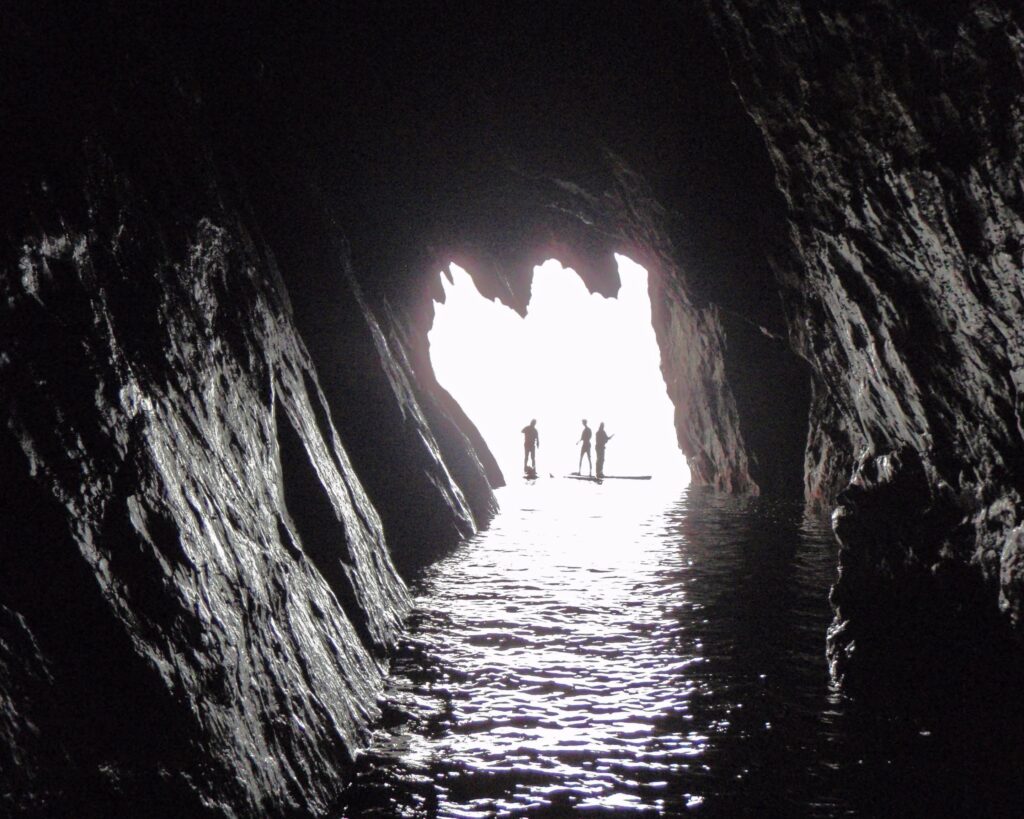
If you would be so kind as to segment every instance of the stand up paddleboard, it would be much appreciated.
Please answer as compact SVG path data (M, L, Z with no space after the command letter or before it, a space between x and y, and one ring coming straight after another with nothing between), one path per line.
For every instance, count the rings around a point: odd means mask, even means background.
M619 475L606 475L600 478L593 476L585 476L577 474L571 474L564 477L576 480L581 480L600 483L606 480L651 480L652 476L650 475L623 476Z

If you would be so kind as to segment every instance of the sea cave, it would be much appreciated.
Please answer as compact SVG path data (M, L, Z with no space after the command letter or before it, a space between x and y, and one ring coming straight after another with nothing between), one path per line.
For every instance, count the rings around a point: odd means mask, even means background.
M1024 404L1024 10L1008 0L850 4L770 0L508 3L399 2L192 6L15 1L2 10L4 184L0 190L0 394L5 416L0 438L0 814L30 817L880 816L1017 816L1024 780ZM561 287L585 304L576 324L541 297ZM482 317L447 336L446 323L471 301ZM637 347L610 312L635 305ZM596 432L597 474L580 448ZM546 320L546 336L515 335Z

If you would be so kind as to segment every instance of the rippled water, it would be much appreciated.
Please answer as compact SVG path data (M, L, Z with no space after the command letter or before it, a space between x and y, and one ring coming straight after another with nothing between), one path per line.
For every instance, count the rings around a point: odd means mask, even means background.
M384 706L385 715L346 795L343 816L448 817L624 815L783 816L961 815L961 808L981 806L991 814L1007 803L990 777L974 775L960 762L945 770L954 740L913 719L894 716L877 707L852 709L830 686L823 651L829 612L826 595L835 570L836 549L825 520L805 517L800 508L688 489L681 494L650 484L554 481L502 490L502 510L489 530L470 540L421 574L409 633L397 656Z

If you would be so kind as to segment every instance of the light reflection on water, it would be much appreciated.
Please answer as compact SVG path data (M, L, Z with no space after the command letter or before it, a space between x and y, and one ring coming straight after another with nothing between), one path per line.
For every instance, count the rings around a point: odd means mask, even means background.
M600 484L553 480L501 490L502 511L489 530L466 542L422 574L407 639L399 651L384 705L385 715L345 797L342 816L474 817L599 815L808 816L872 815L871 803L850 797L858 787L874 788L878 806L885 805L892 755L871 752L879 733L856 734L827 678L823 642L830 615L826 597L836 562L834 543L825 521L804 517L799 508L699 491L620 482Z

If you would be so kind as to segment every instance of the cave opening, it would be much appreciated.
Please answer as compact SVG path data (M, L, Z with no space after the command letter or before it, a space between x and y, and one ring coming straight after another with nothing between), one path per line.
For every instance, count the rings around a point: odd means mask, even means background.
M652 323L647 270L625 256L616 256L621 287L613 298L590 292L579 274L552 258L534 268L529 301L524 317L497 299L489 300L480 293L470 273L453 263L441 276L445 300L436 303L434 322L428 334L430 360L437 378L476 425L507 479L524 473L523 427L536 418L539 437L535 468L540 477L561 477L578 471L588 475L587 459L580 460L580 440L584 419L595 434L603 422L609 435L604 472L606 476L650 475L661 483L683 488L690 483L690 472L676 439L673 408L660 367L660 354Z

